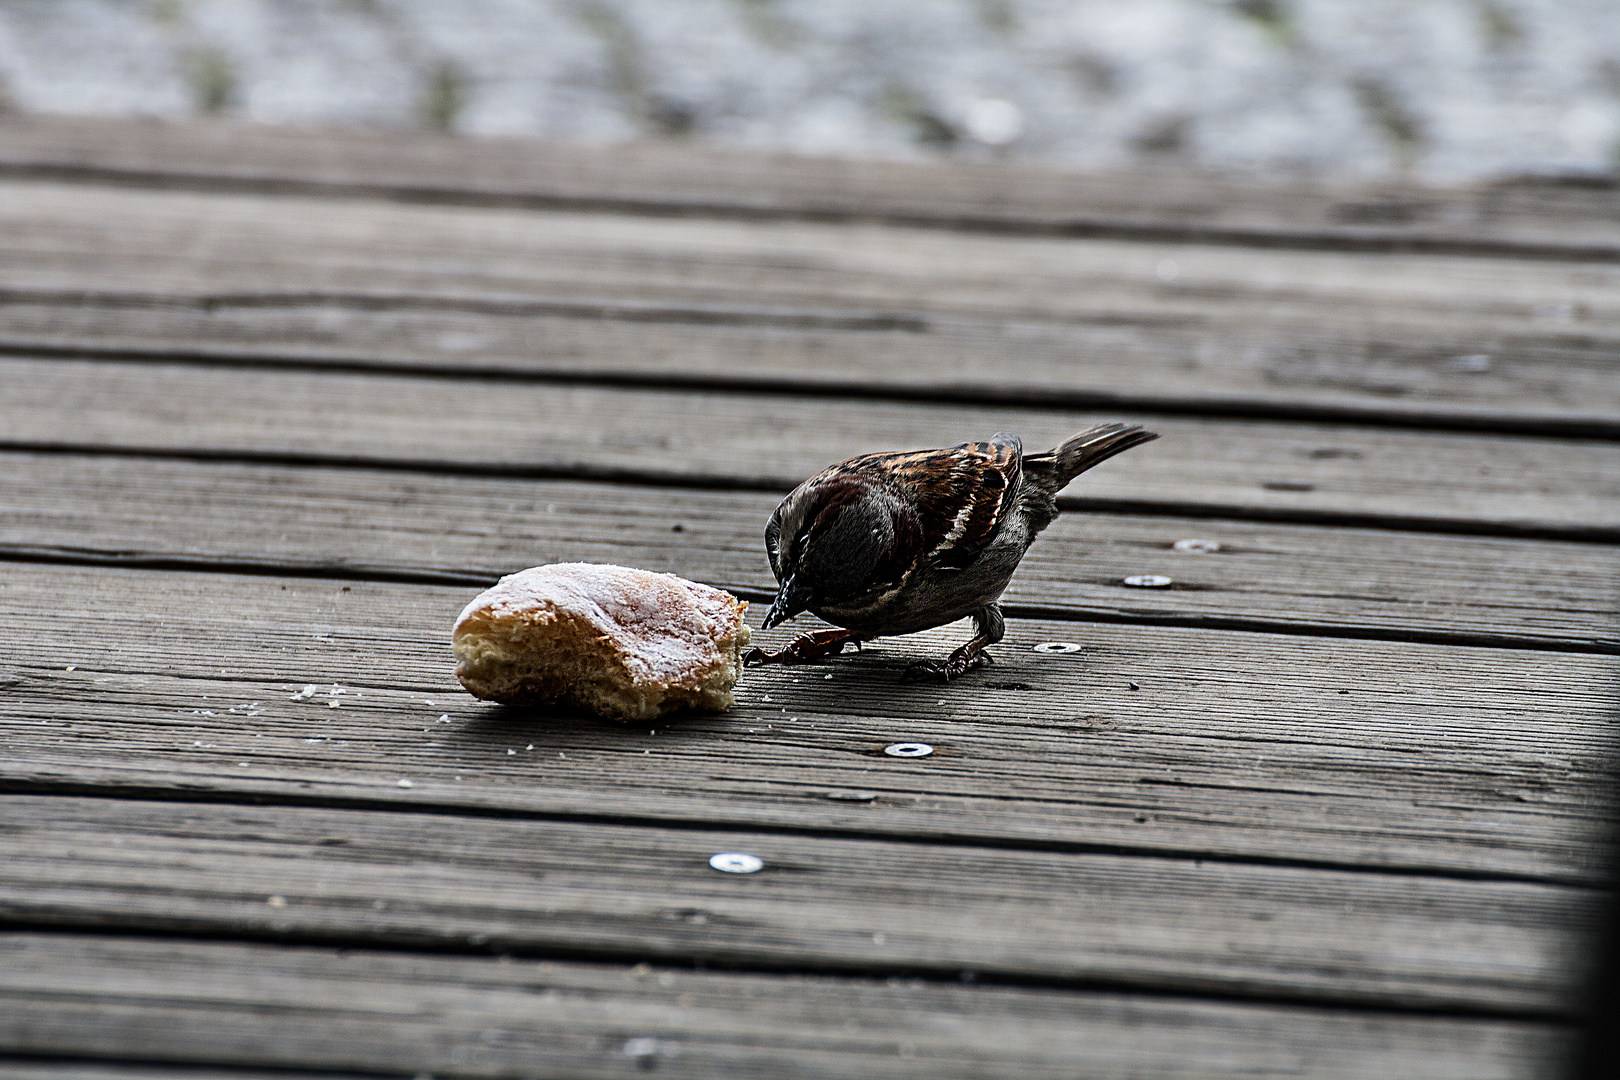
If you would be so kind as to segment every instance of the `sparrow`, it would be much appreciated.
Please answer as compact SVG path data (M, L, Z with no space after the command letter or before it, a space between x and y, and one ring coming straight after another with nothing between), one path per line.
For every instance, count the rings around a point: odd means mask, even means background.
M800 484L777 507L765 529L765 547L779 588L762 624L767 630L807 610L839 629L807 633L774 654L754 647L742 657L745 665L810 662L878 637L918 632L972 616L975 636L942 661L925 661L908 668L905 678L948 681L991 661L984 648L1003 639L1004 619L998 601L1033 539L1058 516L1056 496L1073 478L1120 453L1159 437L1139 426L1114 423L1090 428L1048 452L1025 455L1018 436L999 432L989 440L940 449L864 455L836 464Z

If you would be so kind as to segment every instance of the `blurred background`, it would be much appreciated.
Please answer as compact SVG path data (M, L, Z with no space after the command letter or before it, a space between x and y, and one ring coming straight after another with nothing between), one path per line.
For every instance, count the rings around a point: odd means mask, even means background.
M270 124L357 126L612 141L651 137L808 154L890 158L1003 158L1087 169L1171 165L1229 172L1329 179L1397 178L1442 183L1531 175L1611 180L1620 168L1620 4L1613 0L458 0L0 0L0 109L14 113L185 118L208 114Z

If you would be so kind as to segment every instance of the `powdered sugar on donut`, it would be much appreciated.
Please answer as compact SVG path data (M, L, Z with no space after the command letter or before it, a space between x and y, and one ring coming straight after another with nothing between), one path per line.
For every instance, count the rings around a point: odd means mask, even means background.
M722 591L672 575L607 564L563 563L529 569L504 578L465 607L452 630L459 675L471 693L494 700L539 703L559 701L582 705L604 714L636 718L683 705L712 708L730 705L730 690L740 672L738 655L749 634L741 616L746 606Z

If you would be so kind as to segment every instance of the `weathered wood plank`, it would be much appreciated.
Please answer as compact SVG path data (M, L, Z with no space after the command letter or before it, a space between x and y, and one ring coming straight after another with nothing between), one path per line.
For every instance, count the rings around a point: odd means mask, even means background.
M131 1063L125 1054L114 1055L121 1060L105 1062L43 1055L51 1052L48 1048L43 1053L14 1057L0 1050L0 1076L7 1080L193 1080L199 1073L198 1065L187 1063L170 1064ZM281 1068L229 1065L207 1062L208 1076L241 1080L354 1080L367 1074L356 1072L338 1072L328 1069L310 1070L297 1067ZM83 1039L67 1035L63 1037L65 1044L77 1046L85 1044ZM157 1019L154 1026L163 1027L167 1021ZM194 1051L176 1057L196 1057Z
M1386 183L1339 187L1168 172L1086 175L1036 167L959 163L926 165L758 155L645 142L609 147L566 146L537 140L448 138L410 133L321 132L234 125L131 125L127 120L7 117L0 131L0 168L13 175L275 191L336 191L413 200L528 205L614 206L639 212L900 221L944 227L1108 235L1187 236L1220 242L1487 250L1546 255L1568 252L1611 256L1620 246L1613 185L1518 181L1447 191Z
M217 196L0 182L0 246L10 290L155 293L248 304L349 295L356 307L370 297L476 304L549 301L801 312L836 311L916 318L1162 325L1278 325L1361 330L1427 325L1472 333L1569 333L1613 344L1620 330L1615 267L1432 256L1232 250L1228 248L1115 241L965 236L883 226L659 220L612 214L475 210L333 200Z
M28 558L281 570L447 582L487 582L528 565L565 561L614 562L672 572L763 600L775 590L759 534L778 497L770 494L342 469L312 469L118 457L0 454L0 552ZM1612 546L1167 517L1072 513L1059 518L1026 558L1005 600L1014 608L1085 618L1405 637L1424 640L1600 651L1620 650L1620 615L1610 591L1594 584L1620 576L1620 551ZM1165 574L1178 583L1170 589L1131 589L1122 580L1138 574ZM1218 552L1176 550L1183 538L1213 541Z
M499 709L469 699L451 678L447 628L472 589L9 564L1 584L0 654L9 657L0 708L7 747L0 782L13 791L73 790L345 804L801 830L835 834L1388 868L1411 872L1575 882L1604 881L1606 781L1613 662L1607 658L1155 628L1126 628L1012 620L995 669L947 688L898 684L903 665L966 639L959 627L886 643L823 668L750 670L733 713L633 726ZM933 757L911 760L883 756L882 746L910 739L936 745ZM1079 655L1033 654L1031 645L1052 639L1084 642ZM839 799L837 793L869 791L870 802Z
M183 1080L193 1080L199 1073L196 1065L133 1064L126 1060L102 1062L79 1059L57 1059L30 1054L18 1059L0 1051L0 1076L7 1080ZM298 1068L271 1068L225 1065L209 1062L209 1076L238 1080L355 1080L365 1074L353 1072L337 1072L327 1069L315 1071ZM66 1041L77 1046L83 1041L67 1035Z
M245 335L247 356L326 358L563 375L798 386L1007 400L1380 417L1416 422L1490 424L1614 434L1620 413L1614 357L1620 348L1619 270L1469 260L1243 252L1198 247L943 237L898 230L637 220L598 215L476 212L314 201L216 199L14 184L0 206L4 284L0 331L11 350L32 344L238 355Z
M1343 644L1181 631L1084 631L1090 649L1060 671L1022 648L1044 636L1076 636L1074 624L1015 622L1002 667L942 707L923 699L945 691L919 687L903 701L889 681L918 646L886 647L817 672L775 673L746 683L742 710L649 734L553 716L544 721L466 703L443 674L442 639L451 591L354 584L369 600L359 611L338 583L258 579L254 591L173 573L145 577L156 589L94 570L9 572L0 581L0 606L24 594L8 653L28 658L0 673L0 709L13 733L1 783L10 791L59 793L11 797L38 809L18 846L27 857L2 869L35 907L23 917L67 926L110 925L273 937L283 933L348 941L354 933L426 946L483 922L514 933L519 950L592 952L634 958L647 942L673 960L703 956L861 972L863 951L891 941L891 931L857 924L869 910L832 883L838 872L853 865L896 935L913 934L911 968L946 975L970 943L1004 965L1003 975L1158 987L1544 1015L1569 1008L1566 954L1579 949L1585 892L1567 886L1594 878L1603 705L1590 686L1607 670L1584 658L1515 652ZM931 288L926 264L944 253L894 227L818 227L741 221L637 236L622 218L349 205L355 225L380 229L369 251L361 228L345 233L330 200L208 198L207 227L190 235L188 251L173 260L149 258L184 236L183 214L166 194L138 193L151 212L103 247L68 235L117 216L34 215L39 228L8 229L6 258L23 290L139 287L194 296L177 306L123 308L146 319L139 334L102 333L95 308L70 307L67 321L51 313L54 301L13 305L12 348L37 339L61 347L160 352L200 330L187 347L228 364L260 350L265 368L283 361L385 363L461 371L473 322L503 322L487 367L527 376L662 381L789 388L824 386L845 393L904 393L908 378L928 397L945 364L899 379L863 381L853 372L888 355L890 367L903 367L930 339L947 342L945 361L969 372L1020 332L1035 344L1008 349L1031 375L1024 401L1063 384L1065 355L1105 349L1117 323L1151 332L1130 342L1151 364L1112 363L1137 374L1096 378L1071 405L1147 396L1154 371L1214 355L1222 371L1218 390L1198 389L1202 374L1190 374L1166 395L1181 411L1226 399L1229 411L1316 407L1378 414L1373 368L1379 339L1407 343L1391 383L1422 399L1424 377L1442 390L1389 418L1486 425L1505 416L1509 430L1528 431L1558 411L1559 396L1581 399L1580 430L1595 433L1616 414L1602 381L1620 310L1611 311L1607 270L1586 265L1573 275L1472 273L1464 260L1430 262L1431 281L1389 273L1383 283L1371 261L1338 278L1303 263L1252 264L1239 275L1218 258L1189 270L1199 255L1187 246L1145 253L1177 261L1177 282L1165 304L1151 263L1121 275L1108 262L1140 257L1150 245L1088 246L1083 258L1014 245L977 247L941 289ZM491 409L448 380L312 376L354 383L334 400L310 406L334 381L315 383L277 400L266 384L218 392L226 382L251 383L270 371L242 371L201 388L176 368L117 364L97 366L99 374L122 370L104 389L136 403L147 393L128 417L86 394L54 412L54 435L28 417L15 438L10 405L0 420L0 438L21 447L78 437L80 416L90 417L84 449L179 455L335 460L432 469L571 473L750 487L780 486L843 453L820 453L853 435L896 430L878 410L840 419L844 402L818 407L787 395L670 394L624 409L634 391L565 390L491 382L476 389L515 398L509 410ZM1401 441L1364 432L1364 444L1332 441L1339 428L1311 427L1313 446L1290 443L1305 427L1272 424L1253 457L1222 470L1149 469L1150 487L1182 499L1097 496L1097 503L1207 513L1404 521L1428 527L1554 533L1591 539L1620 537L1620 524L1604 516L1606 446L1545 440ZM758 910L709 904L709 888L739 883L707 872L673 890L687 905L668 918L660 873L682 840L707 839L703 826L719 837L746 837L826 874L762 875L751 883L798 890L796 902L764 904L765 916L746 923ZM284 822L386 822L355 845L330 845L342 867L337 887L304 861L289 878L312 904L265 904L257 884L285 877ZM409 564L411 543L444 566L487 548L487 538L458 538L436 551L431 533L451 523L429 514L412 539L404 516L414 499L434 497L432 486L407 493L389 521L359 545L380 560ZM598 540L585 520L604 511L586 506L529 535L530 543L564 543L571 516L603 548L650 553L673 550L638 526ZM885 740L925 737L940 749L925 763L892 763L876 753ZM263 288L281 295L245 298L223 336L208 330L221 290ZM1556 348L1580 357L1582 365L1513 403L1516 386L1534 384ZM87 552L35 551L48 557L105 559L124 524L113 518L87 539ZM637 892L602 881L595 871L604 850L629 859ZM1053 610L1081 615L1101 580L1065 587L1057 580ZM1255 476L1255 467L1292 456L1324 469L1308 478ZM1451 339L1468 344L1456 354L1491 353L1490 371L1446 370ZM1171 437L1195 431L1189 456L1222 458L1222 441L1196 422ZM1528 446L1531 468L1480 496L1476 468L1517 470ZM412 405L381 408L381 422L353 431L354 420L405 384ZM1557 588L1540 570L1509 572L1508 580L1533 582L1519 602L1533 603ZM1530 341L1531 362L1503 380L1503 341ZM1213 897L1224 913L1189 922L1174 902ZM1267 603L1282 611L1313 584L1307 559L1296 582ZM212 510L202 558L227 550L224 519ZM724 430L684 445L670 443L699 415ZM820 424L832 434L780 437L782 415ZM669 340L610 370L589 370L599 356L637 351L666 336ZM1213 559L1167 553L1142 519L1142 554L1162 559ZM830 375L803 376L817 348L840 355ZM517 434L495 446L474 430L492 418ZM299 541L260 528L255 546L292 551ZM288 221L265 229L249 220L255 212L291 207ZM380 882L401 905L380 913L366 907ZM1348 485L1328 464L1358 455L1363 466ZM982 884L999 874L1026 883L1009 898ZM1290 371L1311 388L1266 394L1265 380L1288 381ZM117 790L140 797L115 804L69 796ZM1395 869L1415 877L1341 873L1331 865ZM300 805L244 810L217 806L259 798ZM860 787L873 793L871 802L828 800L828 793ZM1079 896L1066 911L1052 907L1054 880ZM0 370L10 389L45 365ZM725 547L719 565L745 568L743 547ZM746 494L719 496L740 526ZM57 361L51 371L88 384L88 371ZM909 880L945 882L943 893L922 898ZM831 231L855 238L847 257L825 241ZM1220 430L1242 442L1265 425L1230 425ZM1312 484L1328 496L1300 507L1289 504ZM274 590L305 595L276 616ZM293 928L276 927L265 915L295 908ZM535 453L535 425L549 425L554 442ZM1477 253L1502 240L1447 239ZM967 420L1001 419L1007 410L967 409ZM364 480L360 471L319 470L322 479ZM1079 908L1100 896L1114 922ZM1143 809L1141 789L1166 788L1153 809ZM697 407L659 427L654 421L682 403ZM385 484L372 503L397 503L403 493ZM475 480L486 501L509 481ZM1221 922L1257 912L1283 924ZM1233 666L1229 647L1236 638L1251 670ZM1291 312L1262 327L1264 309L1279 304ZM1476 939L1503 943L1496 952L1467 953ZM512 243L486 235L504 215ZM46 524L35 533L48 547L64 536ZM574 458L558 449L569 441L595 445ZM179 878L179 906L156 898ZM304 680L331 688L292 700ZM182 510L184 489L153 498ZM199 620L184 609L198 600L215 606ZM114 500L135 524L139 500ZM352 333L341 324L357 309L365 326ZM1066 424L1071 418L1044 411L1028 418ZM1244 480L1265 494L1233 499ZM1539 254L1563 259L1583 253L1542 247ZM751 373L749 360L769 356L762 378ZM1217 491L1215 501L1188 501L1187 492ZM611 897L636 896L629 910L614 910ZM214 806L166 804L165 793ZM1526 545L1574 555L1572 544ZM399 342L401 357L390 359L378 345ZM317 344L325 319L334 351ZM1188 645L1206 654L1189 664L1181 658ZM458 419L421 437L446 412ZM1240 587L1263 594L1258 572ZM977 394L970 380L943 393ZM56 816L65 805L85 809L78 818ZM1452 338L1452 330L1472 322L1481 330ZM1445 387L1454 375L1465 386L1453 398ZM1270 353L1245 353L1255 340L1271 345ZM524 351L524 336L543 337L544 345ZM759 420L760 401L783 410ZM1244 542L1255 545L1271 533L1261 527ZM1374 607L1352 589L1350 607ZM884 942L859 942L865 932L884 934ZM620 1056L621 1072L645 1064ZM1481 540L1518 553L1526 546ZM549 889L564 899L549 912ZM1267 272L1290 286L1266 286ZM1567 323L1563 340L1546 331ZM425 223L421 245L409 231ZM1335 379L1355 385L1323 391ZM943 633L921 644L937 650ZM1355 486L1369 477L1372 497ZM1353 669L1355 686L1337 685ZM302 203L322 206L306 218ZM64 572L84 579L66 587Z
M1477 325L1328 326L1244 310L1240 319L1169 321L1146 316L1105 323L999 323L917 316L636 304L581 304L371 295L229 297L0 288L0 349L8 353L210 359L220 363L421 370L561 379L636 380L674 385L799 390L1020 404L1110 407L1318 419L1355 419L1552 434L1620 435L1620 380L1614 376L1618 343L1564 332L1481 328Z
M1566 1029L1530 1022L1351 1012L915 981L748 975L651 967L231 944L12 934L0 937L0 1044L12 1052L215 1067L430 1072L440 1077L628 1077L655 1065L659 1076L694 1078L784 1076L819 1078L862 1076L1036 1080L1088 1076L1217 1078L1296 1073L1332 1080L1380 1080L1392 1076L1493 1080L1540 1079L1571 1047ZM14 1080L165 1080L178 1073L157 1065L0 1061L0 1073ZM242 1080L259 1080L260 1072L232 1072Z
M669 391L172 365L0 358L0 434L6 449L78 448L422 467L785 489L830 463L869 450L946 445L1005 429L1020 433L1029 447L1048 446L1099 419L1099 414L1003 407L822 400L786 395ZM1446 530L1527 532L1600 539L1620 538L1620 444L1580 440L1389 431L1356 426L1140 417L1165 437L1085 477L1074 489L1097 505L1260 517L1357 519Z
M242 936L420 948L464 944L513 952L775 969L953 976L965 969L993 978L1245 997L1555 1016L1576 1007L1600 894L1567 887L1082 853L1057 853L789 835L300 807L204 807L197 804L0 794L0 911L10 926ZM708 865L717 852L749 852L765 861L757 875L726 875Z

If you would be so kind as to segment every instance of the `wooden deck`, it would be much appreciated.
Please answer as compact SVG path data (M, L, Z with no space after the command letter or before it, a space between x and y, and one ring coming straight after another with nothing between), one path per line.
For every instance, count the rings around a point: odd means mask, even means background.
M1329 190L1169 176L1081 178L1031 171L754 159L658 145L584 151L536 144L8 119L0 137L0 1075L35 1080L304 1076L569 1077L1544 1077L1569 1050L1602 893L1620 526L1620 192L1595 186L1509 184L1463 191ZM1014 580L996 667L947 688L898 684L905 663L964 638L961 627L891 641L819 668L749 671L733 713L630 726L504 710L471 700L453 680L447 630L462 604L501 572L579 558L673 571L761 601L773 590L760 532L783 490L857 451L943 445L1008 429L1041 447L1099 419L1141 421L1165 436L1084 478ZM710 854L757 853L764 873L716 874ZM935 745L926 759L885 757L898 740ZM1124 588L1133 574L1170 575L1171 589ZM1031 651L1052 639L1084 644L1077 655Z

